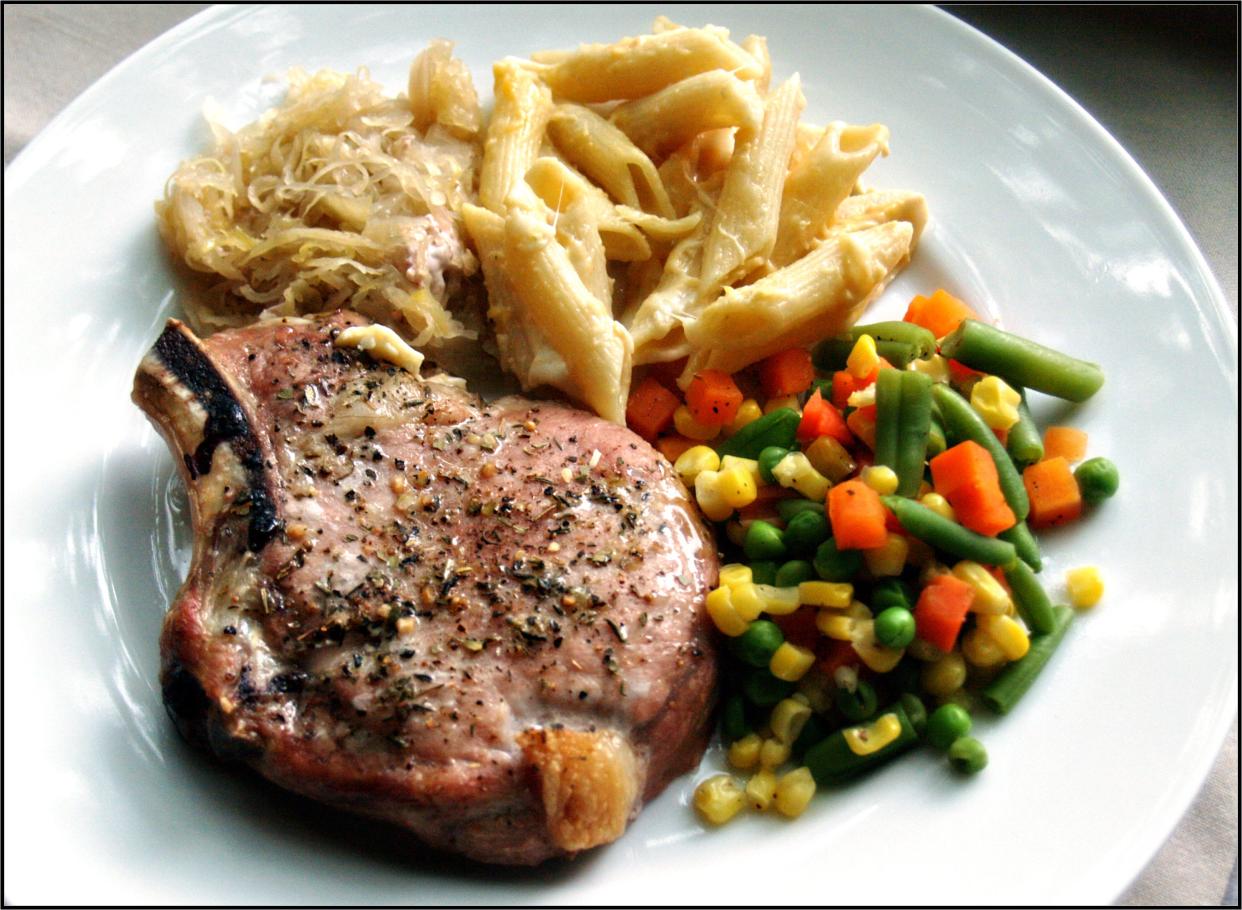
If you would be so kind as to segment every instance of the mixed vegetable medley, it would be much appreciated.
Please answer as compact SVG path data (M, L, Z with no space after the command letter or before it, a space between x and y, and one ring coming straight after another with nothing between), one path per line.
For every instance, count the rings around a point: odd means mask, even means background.
M986 748L971 735L972 713L984 707L1004 715L1031 686L1070 626L1072 608L1053 603L1037 575L1043 566L1034 530L1073 521L1118 490L1118 470L1106 457L1087 458L1087 434L1070 427L1050 426L1041 433L1027 408L1027 390L1081 403L1105 381L1100 368L995 328L955 297L942 290L914 298L903 320L857 326L808 350L786 349L744 373L699 372L680 397L670 373L648 375L628 400L627 421L670 459L707 518L722 525L732 556L707 600L708 614L728 641L721 725L733 773L711 776L696 789L694 804L705 820L722 824L747 807L795 818L818 789L857 777L922 742L946 753L954 769L973 774L987 765ZM1092 607L1104 593L1098 569L1083 566L1066 574L1067 597L1074 608Z

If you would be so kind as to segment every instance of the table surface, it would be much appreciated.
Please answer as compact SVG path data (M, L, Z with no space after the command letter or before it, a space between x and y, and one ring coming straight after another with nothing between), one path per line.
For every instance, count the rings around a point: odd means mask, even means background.
M1182 219L1212 267L1235 319L1238 314L1238 10L1236 6L1104 7L948 5L944 8L998 41L1053 80L1110 131L1148 173ZM163 32L202 9L204 5L114 4L66 6L4 5L4 162L6 166L61 109L123 58ZM1204 788L1167 842L1118 902L1127 905L1238 905L1238 729L1236 719Z

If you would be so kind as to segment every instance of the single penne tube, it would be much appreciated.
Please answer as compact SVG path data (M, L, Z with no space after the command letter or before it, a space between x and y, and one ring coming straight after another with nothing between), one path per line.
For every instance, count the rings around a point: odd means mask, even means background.
M690 347L683 330L683 322L693 319L699 310L698 273L701 262L705 230L701 224L699 229L675 246L665 261L663 271L655 288L639 305L628 324L635 344L635 364L665 362L689 355Z
M517 60L505 59L494 64L494 108L486 130L479 181L479 201L487 208L500 213L506 198L515 185L520 182L538 155L553 107L550 93L529 68Z
M772 67L770 54L767 43L766 37L757 35L749 35L740 42L740 46L755 59L761 70L760 74L755 80L756 87L761 94L766 94L770 86Z
M728 288L692 322L685 325L686 338L694 348L681 379L687 385L696 371L709 368L733 372L789 347L804 346L844 331L882 290L908 260L913 233L910 223L895 221L858 231L833 233L803 258L742 288Z
M911 248L917 246L928 219L928 210L925 198L921 193L904 190L876 190L845 198L838 206L830 230L851 232L893 221L902 221L910 224L913 229Z
M569 366L570 381L561 388L596 411L601 417L623 425L632 367L632 341L626 329L612 319L611 304L594 296L579 277L549 220L550 212L530 188L522 184L513 190L506 201L504 256L515 295L522 308Z
M618 203L666 217L672 217L674 213L668 195L650 158L632 142L626 134L597 113L580 105L563 104L556 106L548 125L549 136L562 154L580 171L600 186Z
M712 70L732 72L742 79L753 79L761 76L761 67L754 57L729 39L727 30L714 27L701 28L672 28L658 33L626 38L612 44L586 44L569 53L562 51L539 52L532 56L543 80L558 98L587 103L644 97L691 76Z
M791 172L801 166L802 162L810 151L821 139L825 131L825 127L817 126L803 122L799 122L795 134L794 148L791 154L789 168Z
M712 70L686 78L651 95L619 105L610 116L610 121L640 149L652 157L662 157L705 131L724 128L738 128L750 132L757 129L763 117L763 101L753 82L742 80L732 73L721 70Z
M488 317L494 328L502 367L516 376L526 389L542 385L561 386L569 381L569 367L534 324L524 316L511 283L504 259L505 218L480 206L467 204L462 208L463 222L477 250L488 294Z
M595 222L604 245L607 260L640 261L650 258L652 254L650 246L639 227L622 216L604 192L563 162L553 156L542 156L536 160L526 174L525 181L540 199L554 211L563 211L571 206L581 204L586 206Z
M781 197L777 238L771 256L773 264L780 267L800 257L833 221L837 208L849 195L859 177L878 155L887 155L889 132L884 125L854 126L837 121L829 124L820 140L787 175Z
M704 246L700 294L710 300L721 288L752 269L771 254L777 236L780 194L785 180L799 116L805 103L796 74L768 96L761 128L749 136L740 135L726 174L713 221Z
M605 302L611 302L613 293L613 283L608 273L605 249L598 227L598 223L591 213L588 206L581 201L562 210L554 220L557 239L564 247L575 270L592 295Z

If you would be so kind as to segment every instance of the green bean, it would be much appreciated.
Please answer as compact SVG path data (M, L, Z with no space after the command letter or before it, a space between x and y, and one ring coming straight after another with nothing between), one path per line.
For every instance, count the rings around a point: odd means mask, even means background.
M992 565L1006 565L1016 560L1016 551L1011 543L981 535L939 515L916 501L897 496L883 496L882 501L894 514L904 529L914 536L934 547L962 558Z
M912 349L914 359L926 359L936 351L936 339L931 331L914 323L902 321L885 321L864 325L855 325L848 331L851 339L854 343L864 334L869 335L876 341L878 346L880 342L891 342L909 345Z
M1038 542L1025 521L1020 521L1014 526L999 533L997 537L1013 544L1019 558L1032 568L1035 573L1042 570L1042 557Z
M864 680L858 680L856 687L852 690L840 687L833 690L833 702L845 719L853 723L861 722L873 716L878 706L878 701L875 688Z
M1016 465L1022 467L1037 462L1044 457L1044 449L1039 430L1032 417L1029 410L1024 389L1018 389L1021 399L1018 405L1019 421L1009 429L1006 445L1007 450Z
M913 497L917 492L923 480L926 461L931 414L931 392L932 380L925 374L907 371L900 371L900 417L898 422L895 471L898 478L897 496Z
M1008 713L1033 683L1064 637L1073 617L1073 610L1064 606L1056 606L1053 615L1053 629L1046 634L1033 636L1027 654L1009 665L983 690L983 701L994 711L1001 714Z
M917 735L923 736L926 729L928 718L927 710L921 699L911 691L903 691L899 698L899 702L906 713L909 720Z
M1098 391L1105 379L1099 365L1074 358L1026 339L974 320L967 319L939 345L943 356L954 359L974 369L999 376L1012 386L1022 386L1074 402L1085 401Z
M918 734L899 700L884 710L881 714L892 713L896 715L902 731L895 740L877 751L866 755L857 755L850 748L842 730L837 730L807 750L803 758L804 765L809 768L817 784L822 785L842 782L879 766L910 748L918 742Z
M939 404L948 441L954 444L967 440L972 440L985 448L992 457L997 469L1001 491L1019 521L1024 520L1029 512L1029 499L1020 474L996 435L964 398L946 385L936 383L932 390L933 399Z
M829 338L819 343L813 353L813 361L816 367L823 371L832 372L844 370L849 356L856 342L851 338L843 338ZM896 341L876 340L877 354L899 369L904 369L915 357L915 350L911 345Z
M717 450L722 458L727 455L752 459L757 459L762 451L769 446L777 446L789 449L794 447L796 440L796 431L801 419L799 413L791 408L778 408L750 423L720 445Z
M1032 631L1041 634L1046 634L1052 631L1054 626L1053 607L1051 601L1031 569L1026 563L1017 559L1002 569L1012 592L1015 606L1022 617Z
M942 422L936 414L932 413L930 418L926 454L929 459L941 454L948 447Z
M875 383L876 415L874 457L875 464L886 466L896 471L902 391L902 370L880 370Z
M777 512L782 521L787 524L796 515L805 511L812 511L824 516L825 510L824 503L800 498L796 499L785 499L777 501Z

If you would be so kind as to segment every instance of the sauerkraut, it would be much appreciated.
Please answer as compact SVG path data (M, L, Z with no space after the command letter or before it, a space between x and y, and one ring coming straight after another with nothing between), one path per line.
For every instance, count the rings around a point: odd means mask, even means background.
M449 340L476 338L478 323L464 302L477 262L465 243L459 212L473 198L479 154L480 110L467 68L451 56L451 44L437 40L412 63L409 87L414 96L388 97L364 69L354 73L290 71L285 101L235 133L212 121L216 148L209 154L183 162L168 181L164 198L156 204L160 233L177 258L203 277L183 300L190 322L202 334L263 319L349 308L396 329L414 344L433 349Z

